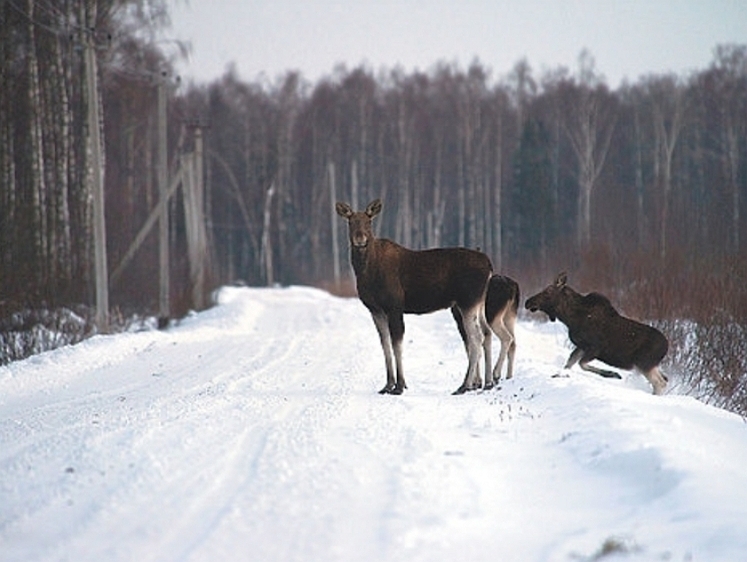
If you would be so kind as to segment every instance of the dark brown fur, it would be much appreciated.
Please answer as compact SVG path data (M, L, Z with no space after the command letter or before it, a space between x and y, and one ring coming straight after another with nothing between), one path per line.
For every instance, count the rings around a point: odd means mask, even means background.
M561 273L554 283L526 301L525 307L533 312L540 310L546 313L552 321L558 319L568 327L569 337L576 347L564 367L569 369L577 362L584 369L606 377L620 378L619 374L589 366L590 361L597 359L611 366L627 370L637 369L650 381L654 394L661 394L665 390L667 379L657 368L668 350L668 341L662 333L654 328L620 315L605 296L595 293L582 296L567 286L567 274Z
M376 239L372 229L372 220L381 210L381 202L377 199L369 204L364 212L354 212L346 203L337 203L336 212L348 221L351 260L355 273L359 298L371 313L380 336L387 369L387 381L380 393L401 394L406 387L402 366L401 347L404 331L403 313L423 314L453 306L462 319L465 330L469 362L468 370L463 385L454 393L462 393L475 387L479 377L479 350L483 343L485 326L484 305L485 294L492 267L489 259L484 253L462 248L442 248L418 251L409 250L387 239Z

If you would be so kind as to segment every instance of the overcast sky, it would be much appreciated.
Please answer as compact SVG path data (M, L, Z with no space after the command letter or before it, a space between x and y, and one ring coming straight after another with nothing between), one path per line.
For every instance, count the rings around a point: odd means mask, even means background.
M259 79L272 81L289 70L300 70L305 78L313 82L332 72L342 62L350 69L362 64L374 71L402 66L405 71L428 71L438 61L454 62L465 68L477 57L496 80L506 75L520 58L526 58L537 77L545 70L564 66L575 72L579 53L586 47L595 58L597 71L605 76L609 85L616 88L625 77L635 82L642 74L672 72L679 74L706 68L713 59L713 48L720 43L747 43L747 0L282 0L169 0L173 25L167 36L191 42L192 50L188 62L179 64L178 70L184 78L204 82L219 78L233 62L241 79L248 81Z

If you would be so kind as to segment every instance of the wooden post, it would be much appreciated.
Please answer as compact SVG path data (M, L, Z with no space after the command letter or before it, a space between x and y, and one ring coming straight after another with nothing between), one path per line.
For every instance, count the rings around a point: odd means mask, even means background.
M204 309L205 264L207 251L206 234L204 219L203 203L202 160L203 155L202 134L200 127L195 127L195 149L193 153L184 157L182 164L185 172L183 187L188 254L190 267L190 279L192 290L192 305L197 310Z
M92 186L94 233L94 253L96 300L96 311L95 322L99 331L104 333L108 331L109 312L106 243L104 192L104 175L102 162L98 87L97 80L97 67L92 33L89 34L85 42L85 62L87 78L88 110L88 124L90 133L92 168Z

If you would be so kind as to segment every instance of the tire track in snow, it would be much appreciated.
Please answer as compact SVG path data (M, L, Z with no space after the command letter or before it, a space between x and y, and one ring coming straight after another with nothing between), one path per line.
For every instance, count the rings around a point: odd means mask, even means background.
M184 547L185 552L203 549L202 541L209 541L213 530L232 523L237 517L243 519L236 505L244 503L252 505L252 512L262 509L262 505L273 505L292 489L302 497L316 489L314 474L323 470L324 461L317 444L329 420L338 413L345 403L344 388L349 385L344 369L330 366L330 357L314 357L313 350L322 348L321 343L328 333L316 324L328 318L326 313L320 314L311 326L302 326L303 333L316 334L302 341L292 340L290 345L282 345L284 334L298 328L295 316L266 306L265 313L274 315L267 323L268 329L233 346L237 351L224 368L222 362L213 365L220 374L220 390L204 407L211 417L221 414L215 400L224 400L223 408L233 411L241 420L241 424L252 428L251 446L239 443L227 451L214 450L205 459L205 464L192 462L192 470L207 477L225 473L226 477L202 493L191 492L192 499L189 506L182 505L172 521L173 531L168 533L176 539L163 542L163 552L168 553L181 534L196 537L191 547ZM321 369L338 374L325 373L320 381L308 380L308 372L318 372L309 362L318 361ZM187 476L175 475L174 479L192 490L196 489ZM174 403L165 398L155 409L167 413ZM189 405L189 396L196 396L195 388L180 392ZM164 475L174 469L174 463L165 463L161 470ZM278 484L282 493L268 495L267 491ZM277 377L280 370L289 374L283 378ZM142 445L146 449L155 449L151 443ZM163 449L173 448L173 444L164 444ZM263 318L259 316L256 323L263 324ZM263 342L270 342L264 348L258 345ZM200 476L191 478L199 484ZM318 386L328 391L319 392ZM266 300L273 301L271 293ZM214 516L205 517L206 511Z

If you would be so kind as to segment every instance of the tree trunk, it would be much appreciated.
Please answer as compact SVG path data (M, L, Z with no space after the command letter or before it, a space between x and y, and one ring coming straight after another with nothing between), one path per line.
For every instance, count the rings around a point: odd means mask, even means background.
M726 173L729 183L729 188L731 195L732 212L731 217L731 248L735 255L739 255L740 249L740 193L738 179L740 162L739 149L739 139L732 115L727 115L726 120L724 134L725 138L724 142L725 146L726 162Z
M16 191L14 141L12 130L12 106L8 88L2 87L0 91L0 239L5 241L0 247L0 294L8 294L9 285L13 284L13 280L8 274L13 268L14 256L13 249L17 244L15 231L17 196ZM0 83L8 84L10 79L8 70L12 49L7 49L9 40L6 34L9 28L0 25Z
M503 137L503 121L501 111L502 108L498 107L497 112L496 133L494 170L495 178L493 205L493 252L494 264L496 271L501 271L503 266L503 238L502 234L503 218L503 147L502 143Z
M643 167L642 140L639 111L636 106L634 111L635 157L635 177L636 199L636 218L637 248L640 252L645 246L646 237L645 234L645 209L644 194Z
M53 96L58 104L56 113L57 121L55 144L55 158L56 162L54 195L55 201L54 209L55 237L54 249L55 257L55 277L57 281L57 286L67 291L72 280L71 259L72 244L71 239L69 200L69 163L72 114L68 94L62 52L61 40L58 36L54 41L55 54L52 78L54 83Z
M335 180L335 167L334 162L329 161L327 166L330 195L330 214L331 220L330 224L332 244L333 272L335 287L339 286L341 276L340 269L340 256L338 236L338 219L335 207L337 200Z
M579 99L576 109L577 121L567 129L572 146L577 159L579 192L577 226L579 247L588 247L591 240L592 195L596 182L603 168L610 145L612 134L615 124L615 117L603 114L601 106L602 100L598 91L591 90L588 86L582 86L579 95Z
M39 79L39 70L36 49L34 21L34 0L28 0L28 25L29 51L27 57L28 89L28 117L29 151L30 163L29 170L30 178L29 185L31 193L33 221L30 227L33 243L33 260L32 271L33 279L27 280L38 290L44 288L48 281L48 255L46 241L48 235L46 210L47 202L47 187L45 181L46 175L43 148L43 129L42 124L43 110Z
M272 225L272 203L275 192L275 184L272 183L266 193L264 208L264 214L261 249L261 263L263 276L267 286L272 286L274 282L273 249L272 244L272 235L271 231Z
M671 77L666 77L650 85L653 97L653 120L656 146L655 161L655 171L661 191L660 237L659 244L660 258L664 259L668 251L668 236L671 192L672 188L672 172L674 152L684 123L685 106L684 89Z
M433 207L430 216L428 228L428 240L427 242L429 247L440 247L442 244L442 232L445 209L445 200L442 194L442 178L443 156L444 137L443 133L440 129L437 133L435 159L435 171L433 191Z

